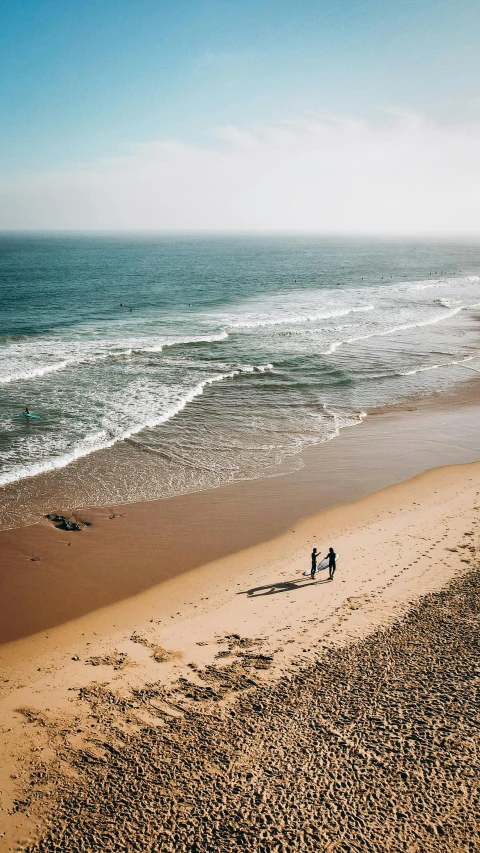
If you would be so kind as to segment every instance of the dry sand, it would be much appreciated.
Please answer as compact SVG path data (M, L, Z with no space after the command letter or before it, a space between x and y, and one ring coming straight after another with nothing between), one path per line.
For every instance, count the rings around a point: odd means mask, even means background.
M0 745L5 759L0 782L0 850L63 851L316 851L474 851L480 842L474 820L478 804L474 664L478 590L480 463L436 469L348 504L302 520L288 533L170 579L130 599L0 647ZM316 583L302 576L313 543L325 551L331 543L341 556L333 583L320 576ZM69 533L48 528L65 544ZM73 533L86 543L91 530Z

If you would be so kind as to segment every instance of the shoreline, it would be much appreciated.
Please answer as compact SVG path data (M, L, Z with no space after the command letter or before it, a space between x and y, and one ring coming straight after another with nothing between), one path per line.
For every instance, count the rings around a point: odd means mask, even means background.
M322 510L351 503L359 498L438 466L472 462L480 458L478 381L470 385L470 395L425 398L417 406L395 407L368 418L357 427L343 430L337 439L301 451L302 466L292 473L254 480L243 480L201 492L144 502L78 509L70 513L68 507L60 506L56 510L87 526L72 532L56 529L47 519L33 525L0 531L0 551L4 561L0 579L3 594L0 603L0 643L12 641L62 624L141 593L193 569L272 540Z
M232 487L242 483L253 483L258 480L283 478L296 473L312 460L315 465L316 450L323 456L331 452L320 448L335 448L332 452L337 455L337 442L345 442L344 436L359 429L359 441L361 445L365 424L368 432L370 419L388 416L401 416L408 412L439 413L464 410L480 405L480 383L477 378L470 378L447 390L409 397L395 403L368 408L356 422L340 428L337 435L329 439L304 446L299 450L286 455L280 462L257 476L241 478L202 487L194 487L158 495L118 499L118 491L125 488L125 484L134 474L140 481L144 477L149 483L154 473L152 456L145 469L144 452L132 448L129 440L121 441L108 448L96 451L62 467L6 484L0 488L1 506L0 531L32 526L41 521L47 513L58 507L73 509L98 509L111 506L120 507L165 501L193 494L207 494L216 489ZM433 455L424 465L409 469L414 473L442 464L453 464L469 460L458 454L443 458ZM94 483L97 488L106 492L101 499L88 500ZM159 470L155 473L161 480L163 471ZM452 432L451 441L458 440ZM339 500L347 499L344 492ZM389 484L382 481L380 485Z
M48 521L0 532L0 551L4 558L0 603L0 748L5 759L0 774L0 852L61 850L65 839L55 816L59 795L79 801L68 785L72 770L106 755L98 743L110 743L115 751L125 738L142 750L152 734L185 717L196 725L225 714L256 689L262 705L271 691L324 660L331 668L337 651L360 648L369 637L382 636L430 593L435 595L478 565L480 493L480 455L478 383L471 383L471 397L422 399L421 405L389 409L366 419L357 429L344 430L337 440L303 450L302 467L292 473L144 503L75 510L70 516L89 525L78 531L59 530ZM334 581L303 577L313 543L322 551L332 544L341 556ZM96 790L89 801L100 814L110 801ZM243 739L256 722L249 712L244 718ZM37 848L36 839L50 839Z
M292 683L307 667L333 672L337 650L346 649L346 661L375 631L382 637L426 595L439 592L454 580L459 581L478 564L480 468L480 462L434 469L354 501L313 515L277 537L176 576L140 594L47 631L0 646L0 744L5 760L0 777L0 823L6 835L0 841L0 851L61 849L65 822L56 820L56 796L71 796L71 770L108 760L103 744L111 744L114 756L135 742L140 751L157 736L183 725L209 725L237 708L237 701L265 702L276 685ZM314 583L302 575L312 542L320 545L319 531L328 530L341 557L333 583L321 578ZM88 805L101 814L110 801L94 788ZM243 715L242 736L248 746L253 717ZM178 758L193 756L188 738L180 741ZM48 847L34 847L34 839L49 831ZM134 789L127 796L135 810L138 806ZM238 783L227 774L227 784L234 789ZM353 672L346 667L347 688ZM382 665L375 677L383 683Z

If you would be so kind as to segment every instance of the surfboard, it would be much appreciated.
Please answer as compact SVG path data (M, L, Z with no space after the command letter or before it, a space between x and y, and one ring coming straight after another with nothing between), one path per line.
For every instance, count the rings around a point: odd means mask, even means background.
M329 564L329 560L328 557L320 561L317 565L317 572L323 570L328 569ZM302 574L306 577L312 576L311 575L311 569L309 569ZM339 558L339 554L336 554L336 560L337 562Z
M29 419L40 419L40 416L36 414L23 412L23 416Z

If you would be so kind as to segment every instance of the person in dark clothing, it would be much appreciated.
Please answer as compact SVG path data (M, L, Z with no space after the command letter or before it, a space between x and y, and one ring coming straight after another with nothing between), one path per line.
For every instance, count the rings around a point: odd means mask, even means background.
M332 547L330 547L327 556L329 563L329 579L333 580L333 578L336 568L336 555Z
M311 558L311 576L312 580L314 580L317 569L317 562L318 552L316 548L314 547L312 551Z

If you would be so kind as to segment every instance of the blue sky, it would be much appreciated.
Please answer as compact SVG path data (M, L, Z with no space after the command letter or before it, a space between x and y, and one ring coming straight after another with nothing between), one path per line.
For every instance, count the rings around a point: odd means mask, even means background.
M0 113L2 117L2 169L52 168L114 153L123 144L167 137L199 142L216 125L267 122L304 116L311 112L346 113L372 117L390 106L415 109L449 123L478 113L480 106L479 42L480 32L480 4L466 0L452 2L400 0L396 3L347 0L332 2L249 0L92 0L12 0L3 5L0 32Z
M477 0L399 0L395 3L378 0L296 0L58 0L6 0L0 16L0 227L36 223L27 211L32 202L22 181L34 183L38 208L46 201L46 226L61 220L59 175L70 175L63 191L72 198L72 183L87 169L91 188L88 204L95 209L95 192L104 192L91 176L117 162L123 176L134 155L137 169L145 155L150 163L153 147L158 142L156 176L160 195L166 179L158 175L158 157L165 162L167 140L174 141L177 173L182 174L178 146L195 146L200 171L206 154L225 144L245 148L245 134L253 134L251 148L271 137L282 123L293 122L299 149L302 122L312 120L341 122L349 117L368 124L372 146L377 144L376 130L384 128L397 112L414 114L434 123L451 170L453 146L463 158L464 134L480 121L480 5ZM351 152L346 154L344 172L355 157L354 133L345 125ZM443 129L460 127L461 140L444 142ZM405 126L401 122L399 145L411 150L417 128L405 142ZM383 142L394 171L397 165L389 134ZM84 198L82 213L71 223L88 224ZM95 227L108 226L108 212ZM411 159L403 165L408 175ZM364 132L365 152L370 145ZM15 209L10 221L7 208ZM377 155L384 160L381 144Z

